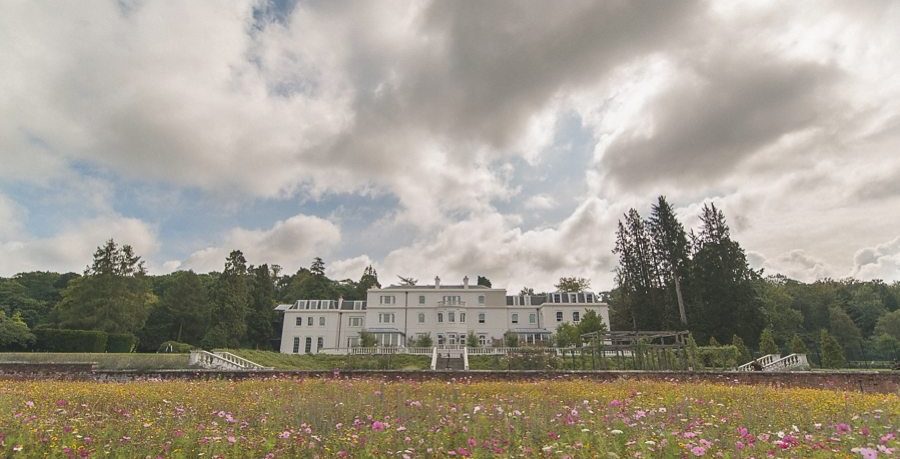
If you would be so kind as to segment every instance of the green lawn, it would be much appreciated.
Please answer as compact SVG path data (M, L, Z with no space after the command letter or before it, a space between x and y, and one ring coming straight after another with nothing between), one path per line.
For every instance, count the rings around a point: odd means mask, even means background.
M19 352L17 353L0 353L0 362L56 363L77 363L96 362L98 369L107 370L142 370L165 369L188 369L189 354L133 353L53 353L31 352Z
M226 351L233 353L260 365L286 370L321 370L344 369L382 369L405 370L421 370L430 368L430 356L411 355L365 356L330 355L318 354L313 355L293 354L285 354L272 351L267 351L244 349L227 349Z

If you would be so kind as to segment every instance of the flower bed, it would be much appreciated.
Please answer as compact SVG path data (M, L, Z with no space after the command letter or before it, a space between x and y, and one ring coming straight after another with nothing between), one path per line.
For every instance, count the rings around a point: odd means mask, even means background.
M0 383L0 450L3 456L112 457L257 457L431 457L596 457L600 452L615 457L682 457L686 456L763 457L888 457L897 453L900 398L895 394L867 394L809 389L776 389L772 387L625 381L607 383L588 381L487 382L389 381L378 379L272 379L236 381L147 381L124 383L41 381Z

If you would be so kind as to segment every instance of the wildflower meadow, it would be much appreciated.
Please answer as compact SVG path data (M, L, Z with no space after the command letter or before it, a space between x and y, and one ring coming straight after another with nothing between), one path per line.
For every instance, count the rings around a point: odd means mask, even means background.
M239 381L147 381L120 383L45 381L0 381L0 454L4 457L325 457L544 457L563 458L626 457L897 457L900 399L896 394L868 394L822 390L738 385L623 381L606 383L583 380L553 380L533 382L416 381L371 379L271 379Z

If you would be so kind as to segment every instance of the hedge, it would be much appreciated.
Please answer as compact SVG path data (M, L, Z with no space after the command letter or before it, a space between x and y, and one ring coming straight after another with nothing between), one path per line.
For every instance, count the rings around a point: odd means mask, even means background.
M733 368L740 364L746 362L738 362L740 355L739 349L733 345L725 345L723 346L706 346L698 347L698 353L704 367L711 368Z
M107 345L107 352L114 353L129 353L134 351L138 341L134 335L127 333L121 334L108 334Z
M49 352L85 352L102 353L106 351L107 341L108 337L107 333L100 331L76 330L54 329L45 329L39 328L32 331L36 337L35 350Z
M161 344L158 350L159 353L188 353L195 348L190 344L174 341L166 341Z

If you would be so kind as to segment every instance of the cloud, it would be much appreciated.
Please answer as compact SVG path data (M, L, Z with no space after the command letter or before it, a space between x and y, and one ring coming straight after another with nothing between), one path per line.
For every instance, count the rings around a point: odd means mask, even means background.
M366 268L371 265L375 266L375 262L366 255L361 255L356 257L334 261L326 264L326 273L330 278L339 280L348 279L358 280Z
M613 234L607 229L614 227L615 220L624 208L617 206L613 207L600 199L589 199L557 226L524 231L517 227L518 219L490 214L449 225L432 237L393 251L386 257L380 273L390 278L398 275L411 276L421 279L431 279L436 275L448 279L486 275L498 286L505 286L512 289L526 285L541 290L549 290L559 277L575 275L592 278L596 289L610 284L615 261L611 253Z
M221 271L227 256L233 250L241 250L249 264L279 264L287 272L292 272L302 266L307 266L315 256L325 256L330 249L340 242L341 236L339 227L325 219L300 214L283 221L276 222L271 228L264 230L250 230L242 228L235 228L226 233L219 244L196 251L179 264L168 262L165 266L170 269L192 269L200 272Z
M94 251L109 238L113 238L118 244L130 244L137 254L146 260L158 250L159 244L155 228L138 219L109 215L72 222L66 225L64 230L45 238L36 238L24 235L20 238L8 239L0 239L0 275L9 276L19 272L51 269L62 272L70 271L81 272L90 263Z
M802 250L797 249L782 254L770 260L755 252L748 253L748 260L755 269L764 268L767 275L781 274L789 278L803 282L812 282L826 278L835 278L835 271L824 262L806 253Z
M542 210L551 209L557 206L557 201L553 197L546 194L539 194L530 197L525 201L524 205L526 209L538 210Z
M900 281L900 236L892 240L874 247L868 247L857 251L854 257L854 265L852 275L858 279L865 280L880 279L889 282L896 281Z

